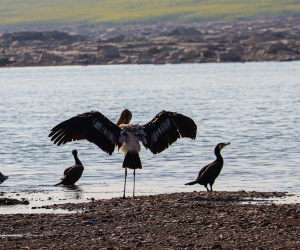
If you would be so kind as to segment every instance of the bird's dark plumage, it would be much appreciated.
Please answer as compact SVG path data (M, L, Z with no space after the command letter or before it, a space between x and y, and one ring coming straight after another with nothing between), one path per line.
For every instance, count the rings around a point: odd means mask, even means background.
M78 115L67 120L59 124L52 129L48 137L52 137L51 140L58 146L62 144L66 144L68 142L85 139L95 144L104 151L111 155L118 144L118 139L121 129L98 111L93 111Z
M211 191L213 191L212 188L216 178L217 178L221 171L223 166L223 158L220 153L221 149L226 146L230 144L231 143L219 143L215 148L215 154L217 158L215 161L210 164L207 165L200 170L197 179L192 182L184 184L187 185L193 185L199 183L197 184L204 185L206 188L208 192L209 190L207 186L209 183L210 185Z
M73 150L72 153L74 156L75 161L75 165L64 170L63 177L61 178L61 182L57 183L55 186L62 184L63 185L74 185L81 177L84 170L84 168L82 164L77 155L77 150Z
M114 146L122 146L119 141L120 137L121 128L112 122L98 111L91 111L71 118L59 124L52 129L49 135L54 144L60 145L68 142L85 139L95 144L104 151L111 155L116 147ZM142 125L143 129L146 134L145 138L139 138L145 147L150 149L151 152L155 154L160 153L171 145L181 137L187 137L192 139L196 139L197 127L194 121L189 117L173 112L168 112L163 110L158 114L149 122L146 124Z
M4 181L8 179L9 176L7 176L3 175L0 171L0 184L4 182Z
M175 142L181 137L187 137L192 139L196 139L197 127L194 121L190 118L181 114L174 112L168 112L163 110L159 113L148 123L143 125L144 130L147 135L147 144L144 144L145 147L150 149L153 154L159 153L166 149Z

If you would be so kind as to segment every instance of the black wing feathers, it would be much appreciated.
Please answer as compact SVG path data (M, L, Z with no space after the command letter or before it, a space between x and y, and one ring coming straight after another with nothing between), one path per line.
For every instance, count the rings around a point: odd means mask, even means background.
M116 145L118 141L118 137L120 132L120 128L99 112L95 111L91 111L83 114L78 115L67 120L59 124L52 129L49 135L54 143L58 145L64 144L68 142L85 139L95 144L104 151L110 154L113 152Z
M145 131L147 135L147 145L144 144L145 147L150 149L151 152L155 154L159 153L166 149L181 137L188 137L192 139L196 139L197 127L194 121L190 118L183 115L172 112L167 112L163 110L158 114L148 123L143 126Z
M172 115L171 118L175 124L182 138L183 137L187 137L193 139L197 138L196 137L197 131L197 126L194 121L190 118L181 114L176 113L172 113L176 115Z

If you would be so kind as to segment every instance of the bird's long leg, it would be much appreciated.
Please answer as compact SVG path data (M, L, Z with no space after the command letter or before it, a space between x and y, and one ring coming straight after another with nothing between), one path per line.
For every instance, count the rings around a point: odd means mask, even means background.
M210 191L207 186L207 185L208 184L204 185L206 187L207 191Z
M124 188L123 199L125 199L125 192L126 184L127 172L127 168L125 168L125 179Z
M134 180L133 193L133 198L135 198L135 168L133 173L134 175Z
M212 186L212 184L210 184L210 185L211 190L209 191L213 191Z

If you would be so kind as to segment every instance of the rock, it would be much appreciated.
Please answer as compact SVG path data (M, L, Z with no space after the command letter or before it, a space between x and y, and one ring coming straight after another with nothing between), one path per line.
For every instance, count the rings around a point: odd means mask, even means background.
M246 39L245 44L250 45L248 46L253 46L260 42L262 42L278 40L278 38L270 34L255 34L247 40Z
M236 62L234 61L239 61L241 60L241 56L239 52L236 50L230 50L228 51L219 53L218 55L219 61L225 62L227 61Z
M100 45L96 48L98 49L96 50L101 52L103 57L106 58L118 58L120 57L119 48L115 46L109 45Z
M138 58L134 60L134 63L139 64L151 64L152 62L148 54L143 52L139 54Z
M23 54L23 60L29 62L34 60L34 59L31 55L30 53L26 52Z
M9 58L0 58L0 67L1 67L5 66L11 63L9 63Z
M292 50L278 50L276 54L277 55L281 57L281 56L285 57L286 56L293 56L298 55L298 53Z
M119 60L119 64L132 64L133 62L132 57L128 56L126 57L122 58L124 59Z
M13 44L10 45L10 47L15 48L17 48L21 46L21 43L19 41L15 41L11 43Z
M212 249L222 249L222 247L220 243L214 243L211 248Z
M275 53L280 50L290 50L287 45L286 45L281 42L277 42L279 43L272 44L269 46L268 47L265 51L265 53L269 54L274 53Z
M200 51L200 56L206 58L211 58L216 56L216 53L215 52L208 49L203 49L201 50Z
M216 51L223 50L225 49L221 47L216 45L209 45L205 47L209 50L215 51L218 50Z
M104 49L102 53L103 53L103 57L106 58L119 58L120 56L120 54L117 48L106 48L108 49Z
M203 34L198 30L194 28L190 27L192 28L189 28L175 29L169 33L168 32L168 36L199 36Z
M58 55L52 53L44 52L40 55L40 56L38 60L41 63L59 62L63 61L64 58Z
M181 49L182 50L177 50L170 53L170 58L173 59L178 59L178 57L182 54L183 50Z
M164 46L160 48L159 51L160 52L165 52L165 51L169 52L174 50L172 47L168 46Z
M102 62L103 61L98 59L100 58L97 58L95 54L89 54L85 53L87 54L78 54L76 59L75 57L74 60L75 58L74 62L76 62L76 61L81 64L93 64L100 61Z
M125 40L126 38L126 36L124 35L118 35L120 36L112 37L107 39L107 42L120 42Z
M164 64L166 63L166 59L169 55L169 52L165 51L166 52L162 52L155 55L153 62L155 64Z
M0 38L0 40L6 41L10 41L12 42L17 41L21 42L22 41L28 41L32 40L49 41L53 40L60 41L67 40L72 41L83 40L86 38L82 36L73 36L68 34L64 32L54 31L39 32L33 31L22 31L24 32L19 32L9 33L3 34Z
M148 55L153 56L155 54L159 53L160 52L157 47L152 47L154 48L150 48L147 52Z
M178 59L182 60L182 61L196 58L200 56L200 52L196 50L185 50L184 53L181 54L178 58Z

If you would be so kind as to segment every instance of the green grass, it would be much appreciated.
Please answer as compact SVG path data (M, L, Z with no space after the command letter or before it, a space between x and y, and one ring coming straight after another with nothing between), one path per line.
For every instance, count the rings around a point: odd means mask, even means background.
M19 26L26 26L62 24L97 24L106 25L140 23L149 23L165 21L193 22L196 21L219 21L281 15L300 13L300 0L0 0L0 27Z

